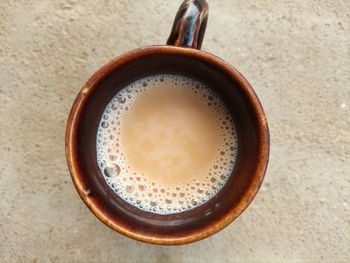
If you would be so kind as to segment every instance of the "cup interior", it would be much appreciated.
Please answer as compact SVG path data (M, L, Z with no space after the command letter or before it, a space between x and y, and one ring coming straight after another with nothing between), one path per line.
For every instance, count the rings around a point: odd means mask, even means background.
M154 46L133 51L115 59L95 73L80 92L74 104L68 121L66 142L67 158L71 173L76 187L81 197L98 218L112 228L128 236L147 242L162 244L175 244L192 242L215 233L236 218L248 205L255 195L262 181L264 175L268 157L268 133L266 121L260 104L254 92L244 78L235 70L217 57L201 51L183 48L164 46ZM151 75L165 73L184 75L209 85L223 99L230 111L235 121L238 138L238 152L235 167L229 179L225 185L212 199L200 206L184 212L168 215L161 215L139 210L122 199L108 186L99 170L96 158L96 135L100 118L107 104L119 90L138 79Z

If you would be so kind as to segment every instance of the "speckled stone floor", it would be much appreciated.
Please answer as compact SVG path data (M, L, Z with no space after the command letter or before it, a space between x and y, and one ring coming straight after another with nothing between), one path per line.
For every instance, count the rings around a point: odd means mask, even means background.
M80 200L71 181L66 164L64 149L65 126L69 110L78 91L91 74L110 59L128 50L147 45L165 43L176 11L181 1L145 0L141 1L111 0L97 1L1 0L0 5L0 249L0 262L260 262L350 262L350 2L346 0L275 1L269 0L211 0L209 22L203 46L204 50L220 56L241 71L254 87L267 113L271 135L271 150L270 163L264 184L253 203L239 219L218 234L201 242L179 247L163 247L144 244L124 237L112 231L97 220Z

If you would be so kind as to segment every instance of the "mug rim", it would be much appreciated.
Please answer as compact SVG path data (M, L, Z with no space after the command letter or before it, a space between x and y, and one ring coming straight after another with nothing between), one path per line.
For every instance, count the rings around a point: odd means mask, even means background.
M81 89L78 94L73 104L67 121L65 141L65 149L68 167L75 187L83 201L94 215L107 226L120 233L131 238L148 243L163 245L178 245L185 244L201 240L214 234L223 229L233 221L247 208L254 198L258 191L264 178L268 162L270 144L269 131L265 113L259 100L253 89L246 79L233 67L229 63L214 55L207 52L196 49L164 45L153 45L132 50L121 55L113 59L95 72ZM197 233L179 237L174 236L166 238L140 234L125 228L121 226L110 217L101 211L98 204L88 197L88 187L84 185L84 173L80 170L78 162L79 158L76 153L76 142L77 128L80 121L81 115L88 99L94 92L104 78L125 64L144 56L154 55L153 54L178 55L212 63L216 67L225 72L239 83L238 87L243 91L253 110L256 118L259 145L255 172L253 178L246 189L238 205L233 206L220 220L212 223L204 229Z

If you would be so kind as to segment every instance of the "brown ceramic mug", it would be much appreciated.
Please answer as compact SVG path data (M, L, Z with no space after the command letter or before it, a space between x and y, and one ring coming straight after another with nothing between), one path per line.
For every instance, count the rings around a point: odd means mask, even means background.
M138 240L154 244L175 245L193 242L207 237L221 230L241 214L248 206L256 194L263 180L268 161L269 149L269 134L266 118L261 105L251 86L238 71L220 58L200 50L206 26L208 14L208 6L205 0L185 0L177 13L167 45L145 47L134 50L117 57L97 71L88 81L80 91L72 107L67 124L66 137L66 153L69 169L78 193L89 208L103 223L122 234ZM146 76L166 73L184 75L201 81L214 89L226 104L235 120L238 137L238 153L234 169L226 184L214 197L205 203L188 211L167 215L156 214L140 210L123 200L108 186L99 170L96 157L96 134L100 119L105 107L114 95L129 83Z

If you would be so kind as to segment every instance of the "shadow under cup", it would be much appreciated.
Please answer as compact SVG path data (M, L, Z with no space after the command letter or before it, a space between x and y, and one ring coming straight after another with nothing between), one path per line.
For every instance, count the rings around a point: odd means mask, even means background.
M66 142L68 162L76 188L84 201L95 215L108 226L127 236L146 242L161 244L179 244L192 242L206 237L220 230L242 213L252 200L259 188L265 173L268 157L268 131L265 117L258 99L248 83L237 71L220 59L212 55L198 50L166 46L154 46L135 50L115 59L95 73L80 92L73 106L68 123ZM227 105L235 121L238 138L238 151L236 163L233 172L224 187L211 199L205 203L193 209L180 213L168 215L162 215L143 211L131 205L119 197L107 184L98 167L96 156L96 134L101 116L106 106L116 93L132 82L146 76L166 73L182 75L198 80L213 89Z

